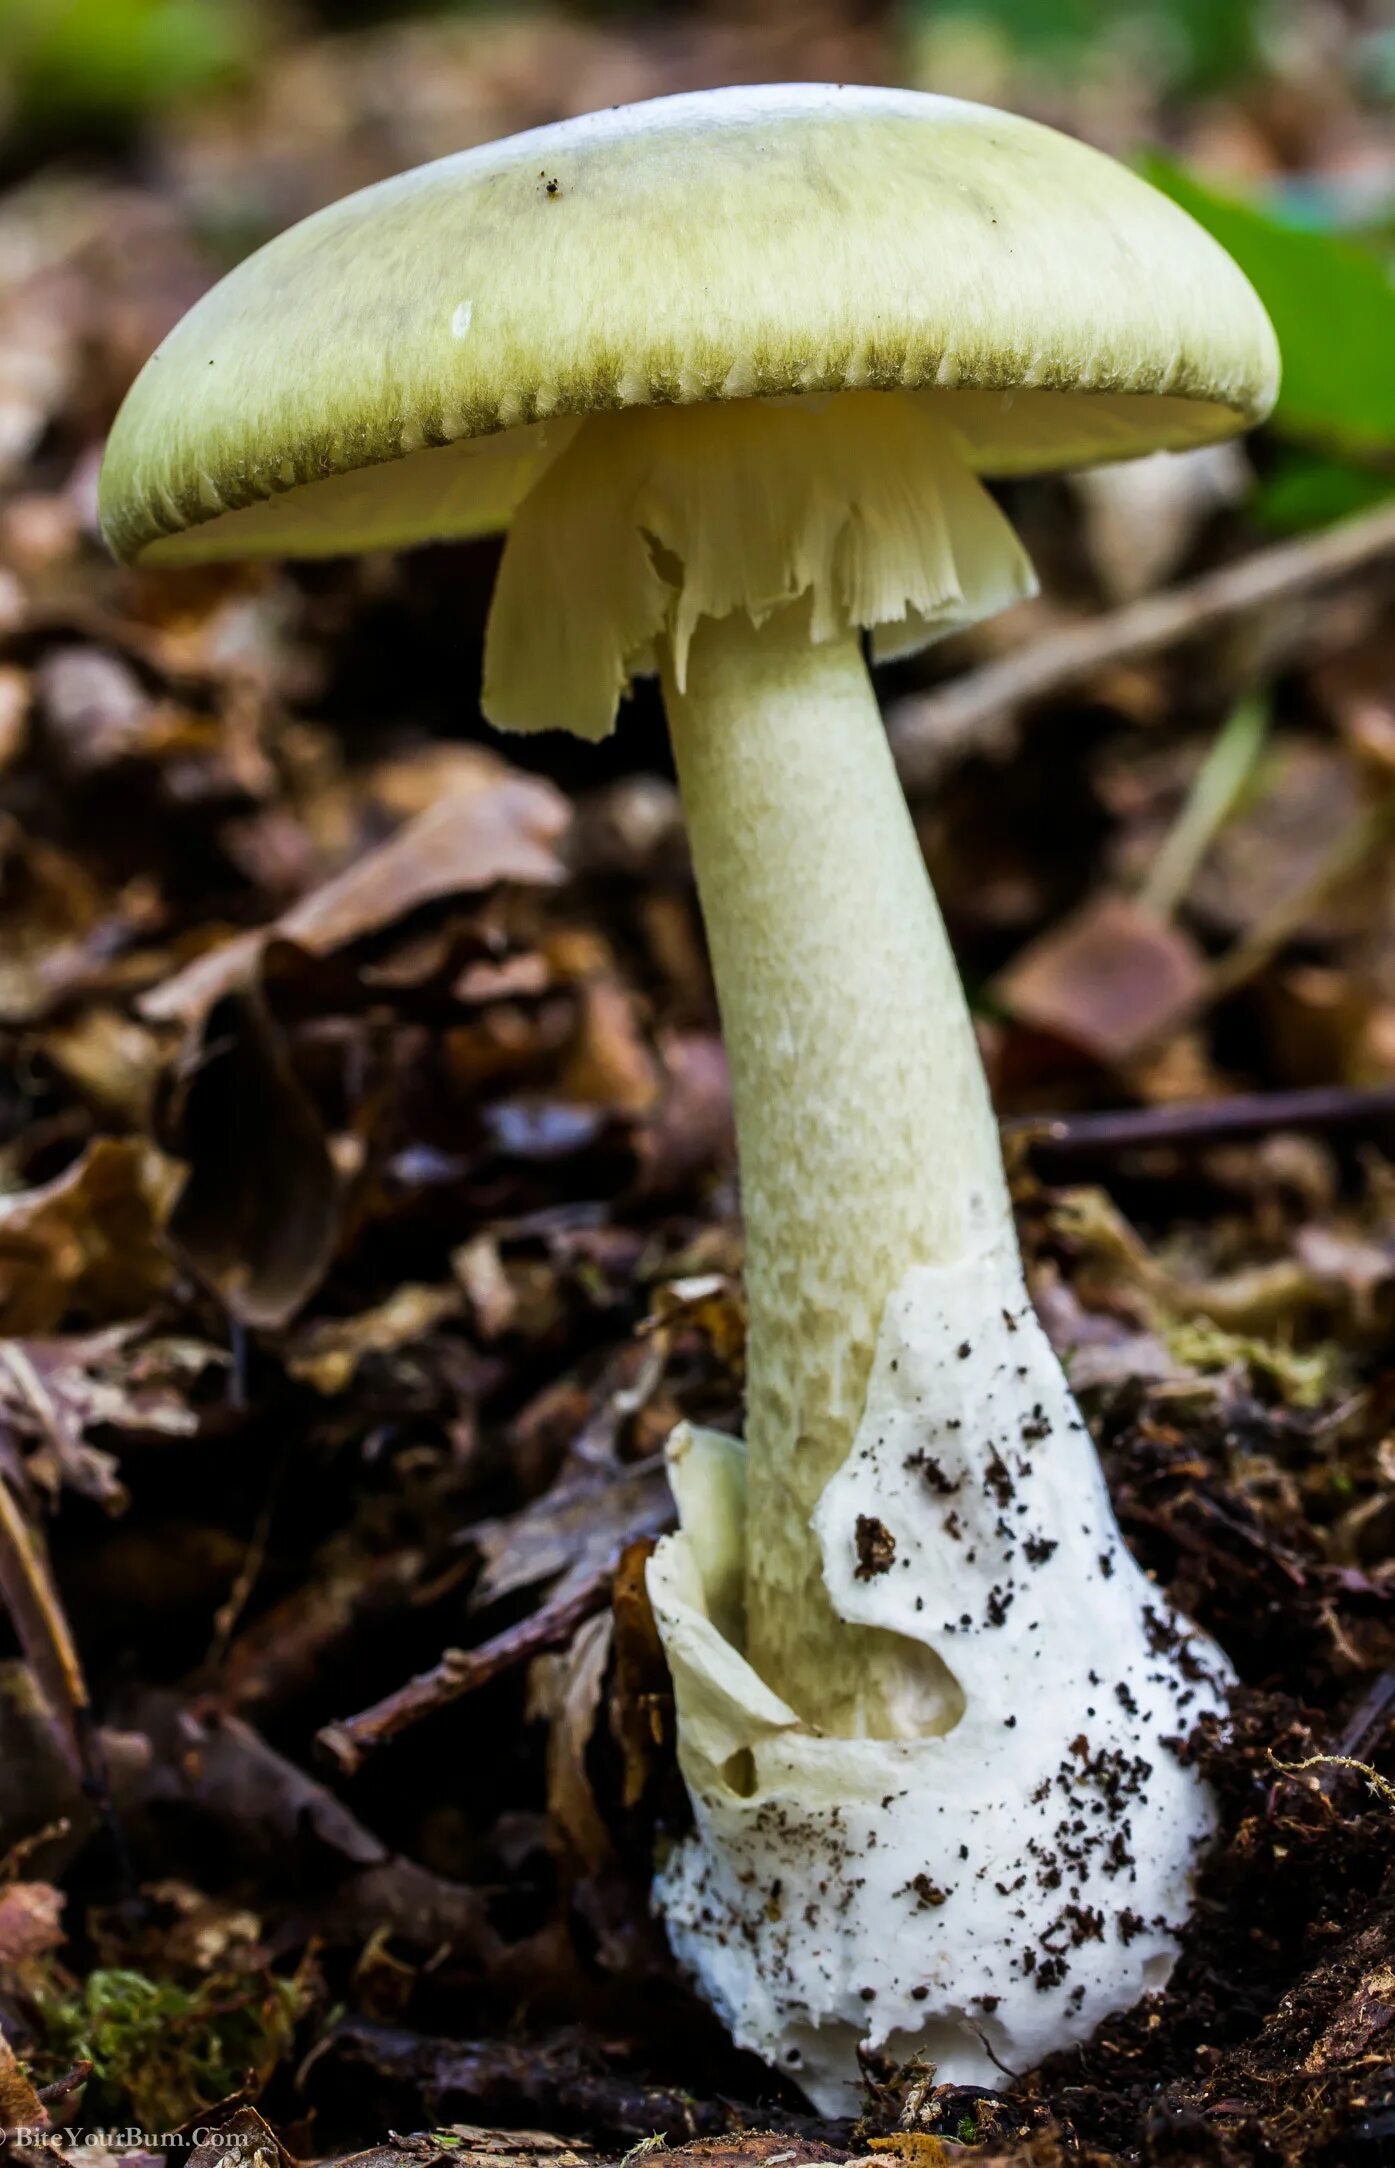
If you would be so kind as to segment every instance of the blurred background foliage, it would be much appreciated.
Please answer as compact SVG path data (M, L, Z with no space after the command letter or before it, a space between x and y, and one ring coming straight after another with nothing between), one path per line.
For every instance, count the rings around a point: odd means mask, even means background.
M71 128L79 133L113 124L136 125L177 101L223 88L245 76L271 44L270 25L260 10L233 0L5 0L0 10L0 54L5 68L8 117L21 136Z

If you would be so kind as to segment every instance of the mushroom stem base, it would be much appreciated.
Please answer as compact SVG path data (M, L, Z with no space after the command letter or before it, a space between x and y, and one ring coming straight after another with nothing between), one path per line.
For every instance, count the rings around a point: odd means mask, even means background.
M907 1740L814 1736L731 1642L743 1556L745 1463L737 1440L680 1427L668 1448L681 1531L657 1546L647 1583L674 1685L679 1759L694 1809L694 1829L663 1855L655 1893L675 1952L742 2044L795 2078L823 2113L851 2113L860 2097L858 2047L932 2062L937 2083L995 2086L1077 2040L1167 1977L1216 1810L1207 1783L1177 1753L1177 1740L1223 1707L1228 1670L1218 1651L1181 1621L1123 1548L1091 1441L1024 1289L1016 1262L1000 1254L910 1271L887 1303L860 1430L816 1517L828 1587L840 1614L952 1666L961 1714L941 1735ZM864 1571L860 1529L873 1515L886 1540L873 1571Z

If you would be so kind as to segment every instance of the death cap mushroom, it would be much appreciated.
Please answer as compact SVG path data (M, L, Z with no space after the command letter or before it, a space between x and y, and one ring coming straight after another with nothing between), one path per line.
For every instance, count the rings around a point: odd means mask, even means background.
M660 671L719 995L736 1107L747 1245L747 1437L672 1454L682 1531L659 1548L648 1579L675 1682L679 1751L696 1818L659 1878L671 1939L740 2040L792 2072L820 2105L848 2106L860 2044L924 2047L946 2077L976 2082L1065 2043L1166 1975L1213 1804L1162 1744L1222 1695L1219 1652L1155 1642L1164 1601L1125 1559L1090 1442L1026 1297L994 1122L968 1013L860 651L902 652L1031 591L1031 565L981 479L1212 441L1262 417L1278 382L1273 332L1240 271L1186 215L1108 159L1026 120L913 93L801 85L688 96L568 123L442 161L333 206L248 260L187 317L144 371L115 426L102 481L102 518L119 553L164 563L235 554L319 554L508 528L487 635L484 711L499 723L604 734L636 673ZM1107 1765L1136 1765L1130 1899L1149 1924L1036 1970L1022 1958L1027 1914L1050 1950L1062 1900L1106 1917L1114 1863L1083 1857L1067 1898L1052 1897L1027 1856L1078 1808L1068 1744L1086 1729ZM989 1521L961 1560L918 1467L982 1495ZM945 1872L915 1918L897 1914L925 1879L931 1810ZM1015 1896L995 1910L960 1872L965 1848ZM1101 1701L1092 1664L1107 1649L1121 1692ZM992 2018L964 2003L972 1981L991 1984ZM820 1910L834 1859L848 1903ZM954 1587L975 1614L941 1616Z

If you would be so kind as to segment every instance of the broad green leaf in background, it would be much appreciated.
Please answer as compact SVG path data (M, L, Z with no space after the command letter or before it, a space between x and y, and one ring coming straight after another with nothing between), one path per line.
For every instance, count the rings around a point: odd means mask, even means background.
M1229 199L1162 159L1153 159L1147 174L1220 241L1252 280L1274 323L1283 356L1283 382L1274 424L1280 434L1358 463L1395 453L1395 285L1378 259L1351 240L1288 225L1262 208Z
M77 115L116 116L145 113L216 85L243 72L256 51L259 25L255 0L0 0L0 66L20 125L42 125Z
M1286 532L1304 532L1367 511L1395 494L1395 472L1385 472L1292 447L1280 447L1262 479L1252 509L1266 526Z
M1196 93L1234 82L1255 66L1260 51L1262 18L1269 12L1268 0L1123 0L1108 10L1101 10L1100 0L917 0L911 12L940 24L957 19L984 26L1035 67L1061 72L1073 68L1112 37L1136 46L1145 39L1150 61L1168 91Z

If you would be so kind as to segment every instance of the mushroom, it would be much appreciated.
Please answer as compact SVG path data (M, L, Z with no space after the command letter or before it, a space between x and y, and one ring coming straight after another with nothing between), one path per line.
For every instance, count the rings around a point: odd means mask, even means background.
M821 2108L850 2105L860 2044L929 2055L943 2078L980 2083L1039 2059L1167 1976L1213 1804L1172 1743L1224 1699L1224 1659L1176 1618L1124 1551L1090 1441L1026 1296L993 1118L970 1021L862 658L902 654L1032 592L1031 566L980 475L1014 476L1220 441L1268 412L1278 381L1273 331L1238 268L1183 212L1104 156L1026 119L915 92L797 84L681 96L577 119L444 159L322 210L241 265L191 311L141 373L114 428L101 479L102 521L118 555L160 565L239 555L322 555L507 529L487 636L484 711L501 727L606 734L635 675L661 676L731 1061L746 1225L750 1339L746 1441L682 1430L669 1455L682 1528L655 1553L649 1587L675 1682L680 1753L696 1824L661 1861L656 1888L675 1950L741 2041L791 2073Z

